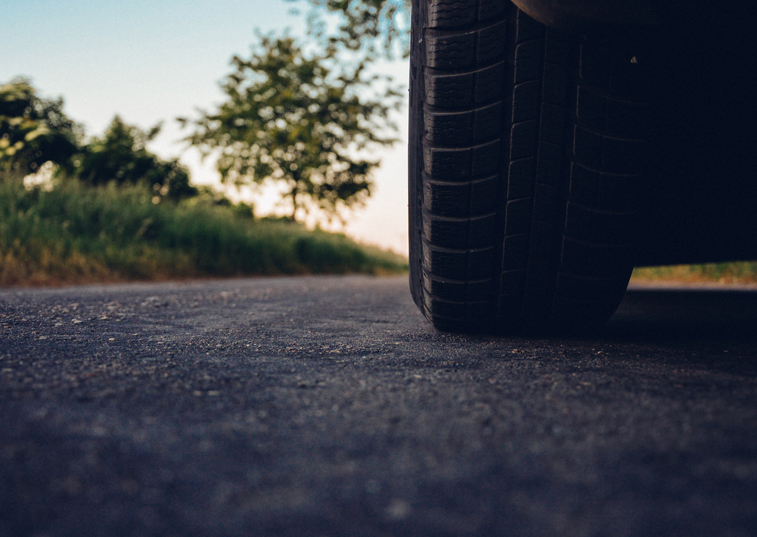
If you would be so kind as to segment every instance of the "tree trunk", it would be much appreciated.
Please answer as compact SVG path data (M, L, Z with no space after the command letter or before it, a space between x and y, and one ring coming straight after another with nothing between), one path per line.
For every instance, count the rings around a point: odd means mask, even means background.
M292 212L290 218L291 223L296 221L296 213L298 208L297 201L297 196L298 190L297 185L295 185L290 194L292 199L293 209L292 207Z

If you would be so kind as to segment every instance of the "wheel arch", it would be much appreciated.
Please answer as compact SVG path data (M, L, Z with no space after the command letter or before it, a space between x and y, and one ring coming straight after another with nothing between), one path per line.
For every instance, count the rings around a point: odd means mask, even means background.
M517 7L535 19L547 26L567 30L577 31L598 27L614 26L647 27L654 25L656 21L655 15L651 0L511 0Z

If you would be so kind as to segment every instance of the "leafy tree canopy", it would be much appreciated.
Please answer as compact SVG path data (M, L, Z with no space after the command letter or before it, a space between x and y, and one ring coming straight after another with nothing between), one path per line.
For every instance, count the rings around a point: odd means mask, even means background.
M71 157L79 150L79 143L83 135L82 127L67 117L63 111L63 99L50 100L40 97L27 78L16 78L0 87L0 170L17 173L21 176L36 172L43 163L50 161L69 169Z
M179 119L183 124L195 130L185 139L199 148L204 155L214 154L218 156L217 167L225 182L256 184L272 181L285 183L291 206L291 220L316 207L331 216L338 216L342 210L362 203L370 194L372 186L371 174L379 161L363 158L366 149L395 142L391 135L396 129L389 117L390 111L398 106L400 94L376 76L368 75L364 62L347 67L339 63L336 47L328 47L320 53L307 54L289 37L261 36L261 43L248 60L236 56L231 60L234 70L221 85L226 99L214 112L204 112L195 120Z
M84 148L78 160L75 172L81 181L94 185L104 184L113 181L119 184L134 184L142 182L151 186L156 196L177 199L194 195L198 192L189 182L189 173L177 160L165 161L148 151L145 145L160 132L160 124L144 132L136 126L126 124L120 117L116 115L102 137L95 138Z
M356 51L360 50L366 58L375 57L378 45L382 45L387 56L393 56L394 44L399 44L403 56L407 56L409 52L410 20L410 0L306 0L312 7L309 18L311 31L322 39L341 44L350 50ZM339 20L334 35L327 31L328 25L323 14L336 15ZM287 0L295 3L301 0Z

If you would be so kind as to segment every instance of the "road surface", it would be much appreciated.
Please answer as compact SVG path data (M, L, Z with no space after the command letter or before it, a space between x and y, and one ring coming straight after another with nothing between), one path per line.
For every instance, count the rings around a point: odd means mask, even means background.
M630 291L615 317L599 333L587 338L543 340L450 335L434 331L412 305L405 279L352 276L250 279L166 284L145 284L0 291L0 536L201 536L232 535L351 536L594 536L748 536L757 534L757 292L643 288Z

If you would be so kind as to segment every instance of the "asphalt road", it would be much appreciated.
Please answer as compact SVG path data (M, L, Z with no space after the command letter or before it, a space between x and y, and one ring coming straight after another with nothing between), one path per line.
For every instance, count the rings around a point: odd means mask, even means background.
M412 305L405 278L307 277L81 287L50 290L7 290L0 292L0 536L232 535L353 536L405 535L610 536L757 536L757 291L631 290L617 314L602 331L586 339L533 340L435 333Z

